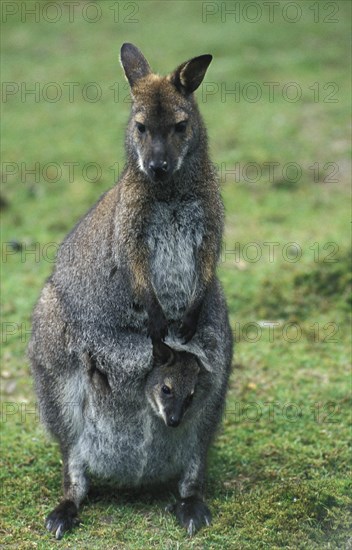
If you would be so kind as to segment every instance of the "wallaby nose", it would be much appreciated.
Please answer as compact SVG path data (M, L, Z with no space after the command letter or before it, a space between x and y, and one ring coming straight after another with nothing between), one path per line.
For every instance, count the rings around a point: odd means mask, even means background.
M168 426L173 427L177 427L180 423L180 418L177 417L173 415L169 417L167 422Z
M152 175L157 179L162 179L167 174L168 170L168 164L166 160L152 160L149 165L149 169Z

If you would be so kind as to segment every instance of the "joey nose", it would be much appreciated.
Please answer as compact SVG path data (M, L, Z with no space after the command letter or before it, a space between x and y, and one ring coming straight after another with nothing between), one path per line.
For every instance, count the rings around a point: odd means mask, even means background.
M173 415L169 417L167 422L168 426L173 427L177 427L180 423L180 418L177 417Z

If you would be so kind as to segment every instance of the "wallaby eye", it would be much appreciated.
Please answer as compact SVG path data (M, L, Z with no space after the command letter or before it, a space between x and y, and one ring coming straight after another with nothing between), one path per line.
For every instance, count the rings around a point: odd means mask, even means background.
M187 121L181 121L175 125L175 132L178 133L184 133L186 129L187 125Z
M163 385L161 389L164 394L169 395L171 394L171 390L168 386L164 385Z
M145 133L146 129L146 126L144 124L140 123L137 122L136 125L139 132L140 133L142 134Z

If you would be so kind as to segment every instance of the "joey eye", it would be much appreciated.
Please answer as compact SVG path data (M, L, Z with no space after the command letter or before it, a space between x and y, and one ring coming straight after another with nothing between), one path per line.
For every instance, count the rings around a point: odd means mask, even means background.
M175 125L175 132L178 133L184 133L186 129L187 125L187 121L181 121Z
M171 394L171 390L168 386L164 385L163 385L161 389L164 394L169 395Z
M139 132L140 133L142 134L145 133L146 129L146 126L144 124L140 123L137 122L136 125Z

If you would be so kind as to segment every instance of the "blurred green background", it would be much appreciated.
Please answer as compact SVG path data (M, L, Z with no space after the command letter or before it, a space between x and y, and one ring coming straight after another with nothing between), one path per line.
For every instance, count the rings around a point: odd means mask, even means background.
M213 53L214 59L196 96L209 130L211 156L218 167L226 211L226 229L219 273L227 296L232 326L237 342L224 424L209 456L208 499L215 520L191 540L162 511L170 495L118 493L97 483L81 513L84 524L61 542L62 548L207 548L351 548L351 510L348 449L350 412L349 319L350 252L349 237L350 142L349 137L350 95L350 33L351 5L349 1L242 2L162 1L83 1L67 2L2 2L2 244L2 461L2 548L57 548L43 526L44 515L57 504L60 493L60 456L56 444L47 439L39 422L25 350L30 331L30 313L46 277L50 274L58 243L102 193L114 183L124 164L124 130L129 112L128 88L118 61L120 45L127 40L139 46L155 71L165 74L195 54Z

